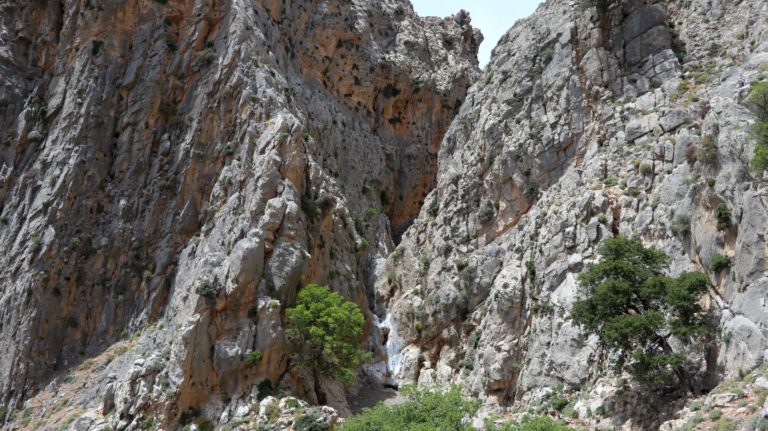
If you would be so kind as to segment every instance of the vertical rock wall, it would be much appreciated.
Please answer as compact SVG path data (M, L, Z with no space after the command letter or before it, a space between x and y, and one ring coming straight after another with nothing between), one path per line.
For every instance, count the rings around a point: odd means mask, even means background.
M393 235L404 230L418 211L424 195L434 186L437 151L444 132L477 72L476 52L482 38L463 13L446 19L418 18L407 2L131 0L0 2L0 123L4 132L0 150L0 335L0 402L12 411L52 379L128 337L134 341L129 352L122 349L102 374L113 378L90 382L88 403L103 398L114 427L134 426L149 409L173 421L188 409L211 408L214 416L247 395L266 378L277 384L284 375L311 399L315 394L290 367L282 339L282 313L303 283L327 283L368 311L368 280L376 262L391 250ZM264 354L258 366L249 368L244 357L255 350Z

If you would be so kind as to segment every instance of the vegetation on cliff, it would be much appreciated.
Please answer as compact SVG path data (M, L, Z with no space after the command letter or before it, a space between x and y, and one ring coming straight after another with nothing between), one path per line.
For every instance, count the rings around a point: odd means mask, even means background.
M470 420L477 412L481 402L477 400L469 400L461 394L459 387L455 386L444 392L433 390L420 390L410 385L402 390L407 400L394 406L380 404L373 408L365 409L362 413L347 420L340 431L399 431L403 430L418 431L476 431ZM486 422L484 429L488 431L559 431L568 429L551 418L526 416L519 421L510 421L497 426L492 419Z
M692 351L704 341L711 331L699 299L707 290L708 282L704 274L697 272L686 272L673 279L663 273L669 266L670 259L664 252L651 248L644 247L640 240L617 237L606 240L599 250L601 261L587 266L587 270L579 276L579 282L586 291L586 297L576 301L573 310L574 320L589 332L598 336L601 347L608 350L616 368L620 370L625 368L640 381L654 385L667 382L671 370L688 390L698 391L686 368L684 353L673 350L671 340L676 339Z
M288 325L286 333L295 350L294 359L301 367L312 371L316 376L320 375L345 380L351 379L361 364L367 361L369 354L359 348L361 340L365 318L356 304L346 300L340 295L331 291L329 287L310 284L299 292L296 305L286 310Z

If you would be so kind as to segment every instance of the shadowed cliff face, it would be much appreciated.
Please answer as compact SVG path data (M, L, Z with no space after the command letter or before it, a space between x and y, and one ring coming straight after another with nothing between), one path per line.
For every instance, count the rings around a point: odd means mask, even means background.
M188 407L202 407L213 396L241 397L267 376L276 383L289 367L281 335L281 313L305 282L327 283L368 310L366 283L376 258L384 257L392 247L391 237L407 228L435 181L436 156L442 137L477 72L476 52L482 37L462 14L444 20L417 18L407 2L249 1L89 1L0 2L0 130L0 243L5 251L0 258L0 399L14 407L53 377L138 331L141 346L114 361L116 408L121 425L129 424L149 407L168 406L169 419ZM246 368L241 360L254 349L265 354L258 368ZM151 359L141 371L126 375L132 360L142 355ZM301 376L288 377L300 386Z

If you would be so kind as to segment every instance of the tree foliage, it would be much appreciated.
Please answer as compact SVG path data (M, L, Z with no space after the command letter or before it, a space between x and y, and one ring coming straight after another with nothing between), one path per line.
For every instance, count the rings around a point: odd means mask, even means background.
M607 240L599 250L601 261L587 266L587 270L580 275L579 281L587 296L576 301L573 308L573 318L575 322L599 337L601 347L605 348L614 353L615 365L619 370L626 368L640 381L657 384L668 380L670 370L690 389L696 391L686 371L683 353L674 352L669 342L672 337L689 346L697 341L701 341L710 333L699 299L707 290L708 282L704 274L697 272L684 273L675 279L664 274L670 259L661 251L644 247L639 240L616 237Z
M338 294L331 291L329 287L310 284L300 291L295 306L286 310L288 325L286 333L295 350L294 358L301 367L312 371L317 375L346 380L353 378L359 366L368 359L369 354L359 348L361 340L365 318L356 304L346 300Z

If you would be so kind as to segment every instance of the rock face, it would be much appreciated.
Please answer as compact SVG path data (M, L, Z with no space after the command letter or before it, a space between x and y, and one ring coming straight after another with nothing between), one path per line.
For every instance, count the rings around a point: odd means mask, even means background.
M432 385L460 384L492 413L506 413L509 407L547 408L555 398L572 397L567 419L579 427L642 429L686 423L687 412L670 421L677 404L661 398L648 401L601 367L604 357L569 317L579 290L576 276L594 259L600 241L614 235L637 236L671 255L673 275L688 270L705 271L713 285L705 301L721 333L717 343L690 354L704 390L763 365L768 351L765 184L748 169L754 145L747 132L755 117L743 103L752 81L768 79L768 4L765 0L611 1L604 11L577 1L550 0L503 35L482 75L475 56L482 38L464 11L445 19L417 17L406 0L297 2L268 0L0 1L0 195L0 407L16 426L51 424L85 430L167 428L190 423L236 426L243 420L289 428L308 404L328 404L308 420L331 424L349 412L345 396L356 388L314 379L293 366L283 336L284 312L307 282L327 284L362 307L374 362L363 369L361 382ZM711 395L706 404L736 410L738 398ZM717 253L732 258L729 268L713 271L710 264ZM271 396L276 389L301 399ZM748 397L758 399L757 379Z
M369 283L376 259L383 259L418 212L424 195L435 186L439 144L478 72L476 54L482 37L464 12L445 19L417 17L407 1L300 2L256 1L65 0L0 3L0 233L0 382L0 404L10 413L55 378L128 336L135 341L127 351L106 350L115 357L84 391L115 428L135 427L150 414L169 424L202 413L217 420L266 382L291 386L296 394L317 402L313 385L291 370L282 338L282 313L305 282L327 283L368 311L373 285ZM261 351L261 362L247 366L245 356ZM332 397L333 385L321 396Z
M743 103L752 81L768 78L768 4L764 2L668 2L614 1L606 13L571 2L547 1L532 17L515 25L500 41L487 68L469 92L440 149L437 186L426 199L421 213L387 262L377 286L379 310L386 310L388 364L395 381L430 385L461 384L489 405L538 404L558 387L579 391L603 376L595 343L570 321L570 307L579 294L575 276L594 258L600 241L614 235L636 236L671 255L673 275L688 270L703 270L713 283L707 302L724 338L697 357L705 390L721 379L764 363L767 345L765 188L748 167L754 144L747 134L754 116ZM615 417L610 426L644 429L659 425L659 416L630 403L605 405L606 414ZM709 265L715 252L732 258L731 267L714 272ZM717 207L722 203L731 213L725 227L718 226ZM598 426L600 419L583 417L585 425Z

